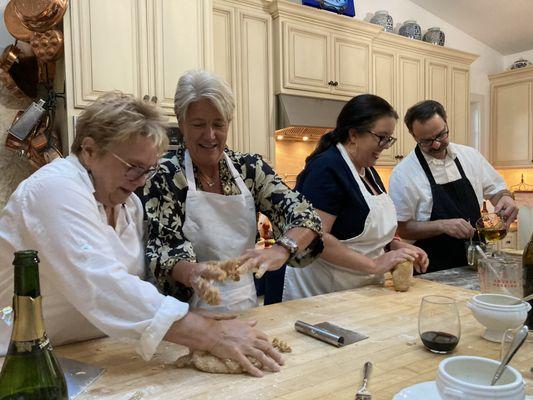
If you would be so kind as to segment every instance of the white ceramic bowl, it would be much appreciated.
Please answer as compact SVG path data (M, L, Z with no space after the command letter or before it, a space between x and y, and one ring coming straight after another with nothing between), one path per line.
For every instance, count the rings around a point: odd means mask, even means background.
M505 331L508 329L516 328L523 324L531 307L528 303L524 302L514 305L512 304L522 299L511 296L499 294L478 294L471 299L466 305L471 309L474 316L479 323L487 328L482 337L490 341L496 342L500 342Z
M491 380L499 364L498 361L480 357L468 356L457 356L447 358L440 363L438 368L436 382L438 391L443 400L525 400L525 384L522 376L517 370L509 366L504 371L501 377L494 386L490 385Z

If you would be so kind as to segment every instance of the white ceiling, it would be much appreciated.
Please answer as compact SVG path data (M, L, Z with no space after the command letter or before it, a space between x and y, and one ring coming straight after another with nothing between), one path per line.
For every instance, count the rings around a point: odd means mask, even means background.
M410 0L414 3L434 14L490 47L504 55L512 54L533 49L533 0Z

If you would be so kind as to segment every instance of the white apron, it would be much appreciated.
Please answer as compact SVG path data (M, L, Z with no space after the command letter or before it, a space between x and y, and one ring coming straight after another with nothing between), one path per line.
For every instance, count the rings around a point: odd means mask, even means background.
M197 191L195 182L192 162L188 151L185 151L185 171L188 184L188 189L185 206L186 214L183 230L184 235L192 244L198 262L203 262L211 260L224 260L240 256L244 251L254 247L256 236L256 215L254 199L228 156L224 153L226 163L241 193L237 195L227 196L221 194ZM190 302L191 307L200 307L211 311L222 312L245 310L257 306L257 297L252 272L241 275L239 282L229 281L213 282L215 286L219 288L222 300L219 306L211 306L194 294Z
M286 271L284 285L283 300L290 300L360 287L371 284L378 284L383 282L383 274L369 274L341 267L319 258L305 268L294 268L289 266ZM375 196L368 192L354 166L344 146L340 142L337 146L344 160L349 167L369 208L369 212L365 221L363 230L358 236L340 241L351 250L372 258L379 256L384 253L384 247L393 239L397 226L397 219L395 207L390 197L385 192Z

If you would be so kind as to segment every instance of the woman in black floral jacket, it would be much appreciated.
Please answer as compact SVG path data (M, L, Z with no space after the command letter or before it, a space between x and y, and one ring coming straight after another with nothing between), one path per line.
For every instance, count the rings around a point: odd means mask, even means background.
M178 149L169 153L162 159L159 172L145 185L143 199L148 220L148 242L146 256L159 288L164 293L189 301L192 306L218 311L235 311L257 306L252 270L259 276L265 272L279 269L288 260L294 265L305 265L313 260L323 248L320 237L321 221L309 203L299 193L288 188L260 155L235 152L226 147L227 134L234 110L234 98L228 84L206 71L191 71L179 79L174 101L176 114L182 136ZM242 274L239 281L214 282L220 288L222 303L216 307L210 306L200 298L202 288L198 278L213 278L206 262L212 260L225 260L240 257L243 263L240 268ZM269 248L255 249L257 211L266 215L272 223L277 243Z

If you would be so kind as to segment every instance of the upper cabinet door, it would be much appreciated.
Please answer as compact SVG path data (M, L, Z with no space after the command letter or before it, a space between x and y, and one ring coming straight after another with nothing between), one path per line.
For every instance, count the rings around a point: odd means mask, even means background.
M155 86L148 91L158 98L158 102L169 114L173 113L173 100L178 78L186 71L197 69L211 69L212 65L211 46L211 22L212 8L210 0L153 0L153 12L148 14L148 27L153 30L153 40L149 40L148 64L151 68L150 75Z
M369 43L357 41L350 37L334 35L333 38L334 61L333 65L334 73L333 78L334 84L331 89L332 93L353 96L359 93L367 93L369 90L369 75L370 71L369 64Z
M378 50L374 50L372 56L373 64L373 93L383 98L395 107L396 101L396 65L394 53L382 52ZM378 161L379 165L395 165L397 161L396 157L398 153L397 145L396 143L393 147L383 150ZM403 119L399 118L396 128L394 137L398 137Z
M426 59L426 83L425 98L428 99L437 101L442 104L445 109L447 109L449 104L450 78L449 69L449 63L437 61L430 59Z
M331 56L330 47L330 35L324 32L316 31L293 24L283 22L283 53L285 62L283 64L283 87L293 89L309 90L326 93L330 93L330 85L328 84L332 79L330 71Z
M237 85L236 60L236 24L235 20L237 11L233 8L217 2L213 6L213 48L214 52L213 65L213 71L230 85L234 94L237 95L238 91ZM239 148L237 134L240 117L240 113L238 109L235 112L233 120L230 124L226 143L228 147L234 149Z
M148 93L148 68L145 61L147 49L146 42L146 22L145 17L146 5L144 0L70 0L71 29L70 44L72 55L72 60L70 60L73 85L73 107L85 107L103 93L112 90L117 90L140 97Z
M424 98L424 73L422 59L415 56L399 55L399 76L398 101L397 112L402 119L409 108ZM400 156L404 157L415 147L416 143L407 129L406 125L401 123L401 127L398 133L399 141Z
M274 115L272 45L271 36L272 26L270 14L248 11L239 12L240 42L241 91L238 99L242 113L242 147L242 151L261 154L269 162L274 161L274 128Z
M448 106L447 112L450 114L449 121L449 127L452 134L451 139L456 143L467 145L470 145L470 107L469 94L470 90L469 85L469 72L468 68L453 66L451 69L451 102Z
M530 133L533 126L532 115L532 88L533 82L528 80L499 86L493 86L492 91L492 146L493 164L497 166L509 166L530 165L533 163L532 150L532 136Z

